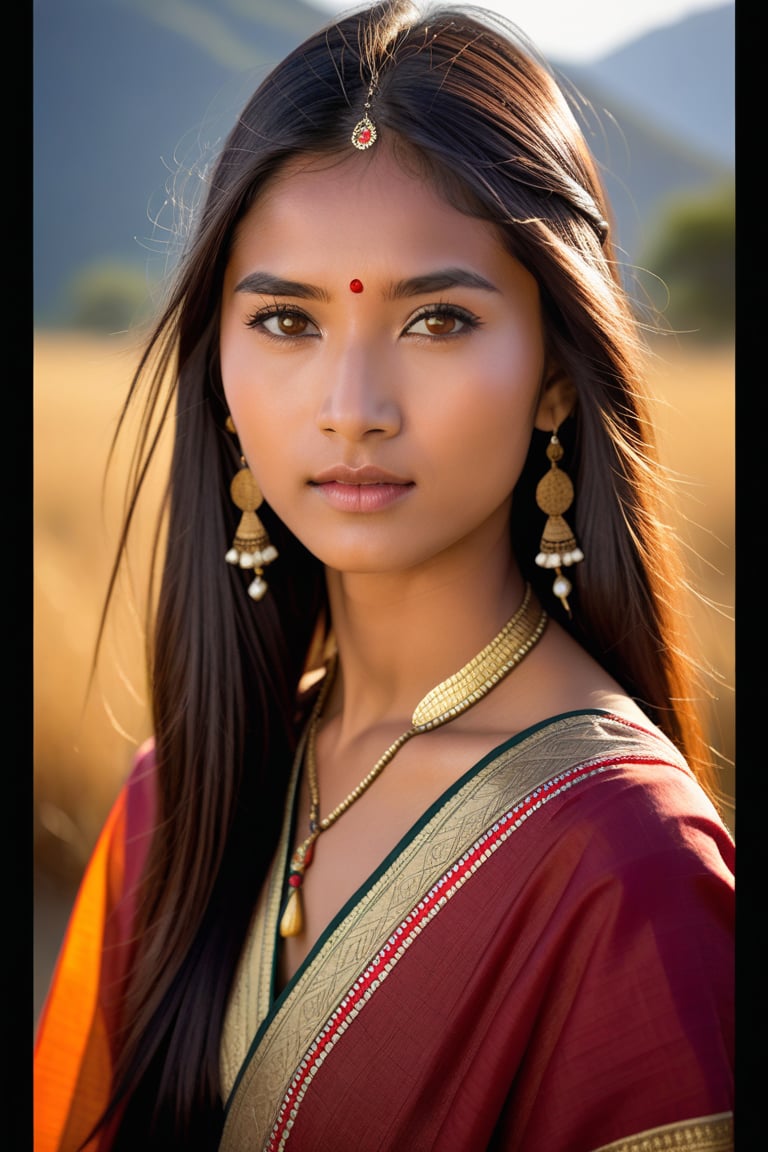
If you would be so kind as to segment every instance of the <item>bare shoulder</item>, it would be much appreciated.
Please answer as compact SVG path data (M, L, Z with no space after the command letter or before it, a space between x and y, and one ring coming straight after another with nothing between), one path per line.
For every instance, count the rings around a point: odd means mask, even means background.
M498 704L505 707L509 722L509 708L520 715L514 725L522 730L531 724L567 712L588 709L602 709L614 712L638 723L648 724L648 716L620 685L592 656L557 623L550 620L545 635L512 677L503 692L499 693Z

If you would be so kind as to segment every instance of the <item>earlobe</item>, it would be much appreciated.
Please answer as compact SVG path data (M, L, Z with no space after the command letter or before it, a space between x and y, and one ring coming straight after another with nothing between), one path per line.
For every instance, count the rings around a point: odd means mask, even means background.
M550 432L556 430L575 408L577 400L577 391L570 379L561 369L556 368L549 372L543 385L535 420L535 426L538 430Z

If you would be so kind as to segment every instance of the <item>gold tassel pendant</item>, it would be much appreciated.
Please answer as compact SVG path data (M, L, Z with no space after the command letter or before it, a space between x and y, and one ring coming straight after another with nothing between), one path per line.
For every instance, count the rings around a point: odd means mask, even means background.
M303 906L299 886L294 886L292 889L281 918L279 929L281 937L285 938L299 935L304 927Z
M297 848L291 861L288 883L291 889L289 896L280 921L279 930L281 937L285 938L299 935L302 931L304 926L303 903L300 890L303 882L305 872L312 862L315 842L320 833L320 829L315 829L305 841Z

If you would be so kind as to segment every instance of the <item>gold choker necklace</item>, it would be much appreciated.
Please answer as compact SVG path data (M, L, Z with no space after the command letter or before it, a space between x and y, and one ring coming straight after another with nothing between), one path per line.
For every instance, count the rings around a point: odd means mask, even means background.
M310 799L309 835L297 848L291 860L288 882L290 891L280 924L281 937L300 935L303 928L303 910L300 890L306 870L311 864L316 840L365 792L403 745L415 735L432 730L451 721L487 695L531 650L543 634L548 617L528 583L522 605L489 644L456 673L436 686L420 701L412 715L412 726L396 739L362 780L332 812L320 820L319 793L316 757L317 729L324 705L334 680L336 665L335 657L329 665L322 685L309 719L306 740L306 765Z

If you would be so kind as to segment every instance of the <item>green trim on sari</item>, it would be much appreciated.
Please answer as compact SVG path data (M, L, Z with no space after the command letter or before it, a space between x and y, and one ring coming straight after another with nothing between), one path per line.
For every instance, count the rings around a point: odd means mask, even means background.
M279 849L249 934L227 1014L222 1045L223 1090L229 1094L221 1152L261 1151L267 1142L279 1107L298 1065L350 988L415 906L494 823L542 785L577 767L610 756L610 767L619 766L624 758L662 759L688 773L686 763L671 743L656 730L646 729L605 712L586 710L563 715L510 738L472 767L432 805L332 921L279 997L272 1001L279 939L278 928L293 827L293 813L301 756L297 754Z

